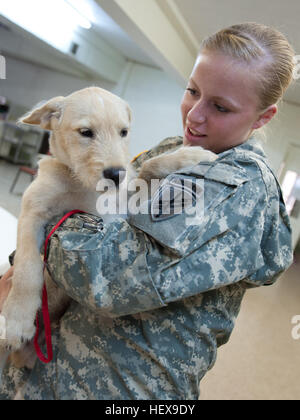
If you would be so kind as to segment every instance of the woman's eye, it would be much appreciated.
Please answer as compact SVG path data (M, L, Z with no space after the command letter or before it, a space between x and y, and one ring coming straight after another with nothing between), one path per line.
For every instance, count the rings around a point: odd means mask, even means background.
M94 136L94 134L93 130L89 129L83 129L79 130L79 132L82 137L89 138L93 138Z
M229 110L217 104L215 104L216 109L220 112L225 113L229 112Z
M128 129L123 129L122 131L121 129L120 136L123 138L127 137L128 133Z
M193 96L194 96L198 93L197 92L196 90L191 88L187 88L186 90Z

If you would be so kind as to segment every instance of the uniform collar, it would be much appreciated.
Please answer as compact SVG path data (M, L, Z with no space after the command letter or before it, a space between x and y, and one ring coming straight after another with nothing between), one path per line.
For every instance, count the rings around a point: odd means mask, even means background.
M217 156L222 157L232 153L233 152L239 152L250 151L263 158L266 159L266 155L262 146L261 141L256 138L252 135L247 141L241 144L223 152Z

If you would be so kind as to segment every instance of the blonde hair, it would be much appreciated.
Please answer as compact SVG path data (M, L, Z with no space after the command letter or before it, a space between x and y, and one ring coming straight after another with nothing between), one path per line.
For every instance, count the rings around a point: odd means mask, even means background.
M293 60L295 53L293 49L284 35L276 29L260 24L252 22L237 24L224 29L209 37L203 40L200 52L207 51L219 52L229 56L249 65L255 65L253 70L257 73L258 84L259 110L265 110L271 105L276 104L282 97L291 82L293 78L293 74L294 64Z

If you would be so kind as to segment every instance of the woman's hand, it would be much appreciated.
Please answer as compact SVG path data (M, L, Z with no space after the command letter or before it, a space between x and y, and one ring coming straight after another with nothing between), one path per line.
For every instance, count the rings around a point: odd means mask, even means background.
M10 291L12 284L12 276L14 270L12 266L2 277L0 280L0 312L1 312L5 301Z

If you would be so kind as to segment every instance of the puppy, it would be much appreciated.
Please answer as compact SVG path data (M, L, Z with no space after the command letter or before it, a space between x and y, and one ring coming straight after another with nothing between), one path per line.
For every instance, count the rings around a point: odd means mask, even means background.
M67 97L56 97L39 108L34 110L21 119L22 123L37 125L51 131L50 150L52 155L41 160L37 177L24 194L18 226L17 244L11 290L2 308L1 316L5 323L5 329L0 340L3 360L7 354L7 347L17 351L11 357L17 367L25 366L32 367L35 362L32 358L33 348L32 344L27 344L24 348L24 343L30 343L35 333L35 316L41 305L41 298L43 283L43 265L40 254L40 249L44 239L43 231L46 224L55 216L77 208L89 213L96 214L96 202L99 195L95 190L100 179L109 178L119 185L124 180L126 173L131 179L134 175L129 162L129 138L131 122L131 111L127 103L120 98L100 88L92 87L74 93ZM149 181L152 177L161 179L175 170L193 165L202 160L214 160L217 156L199 147L188 148L183 147L174 152L153 158L144 163L139 176ZM51 322L57 322L69 303L69 299L62 290L58 289L48 276L46 282L48 291Z
M56 215L78 208L86 212L95 214L97 197L96 187L101 178L110 177L118 184L120 172L125 173L129 163L129 135L131 120L131 111L127 103L120 98L100 88L86 88L67 97L58 97L51 100L41 107L32 111L21 120L23 123L38 125L45 129L51 130L50 149L52 156L46 157L40 162L38 176L24 194L18 226L17 244L11 290L4 304L1 312L2 320L5 320L5 339L0 339L0 346L18 349L33 338L35 331L34 323L37 310L41 307L41 293L43 282L43 265L40 255L40 250L43 240L43 230L48 221ZM57 300L59 313L62 297Z

